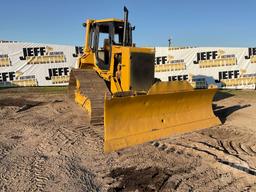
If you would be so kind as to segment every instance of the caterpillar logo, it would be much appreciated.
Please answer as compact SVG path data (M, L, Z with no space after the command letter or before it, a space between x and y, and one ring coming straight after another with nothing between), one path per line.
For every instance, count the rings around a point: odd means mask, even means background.
M197 59L194 61L192 62L195 64L199 64L199 67L202 68L216 67L225 66L235 65L237 64L237 60L235 55L233 54L224 54L226 53L222 50L220 50L216 51L202 52L197 53Z
M83 54L83 47L76 46L75 49L75 54L73 54L73 57L78 57L78 55Z
M0 82L2 82L13 81L15 77L15 72L3 72L1 73L0 74Z
M246 57L244 58L248 60L249 58L251 61L251 63L256 63L256 48L248 48L248 55L244 56Z
M185 70L186 68L185 63L183 59L176 60L173 56L169 55L168 54L168 58L167 56L163 56L157 57L155 59L155 72L163 72L170 71Z
M4 55L0 55L0 67L4 67L11 66L11 61L8 55L6 54L2 54Z
M49 47L33 47L29 48L23 48L23 56L20 57L20 60L26 60L27 62L27 64L39 64L56 63L62 63L66 62L66 58L63 52L61 51L53 51L53 48Z

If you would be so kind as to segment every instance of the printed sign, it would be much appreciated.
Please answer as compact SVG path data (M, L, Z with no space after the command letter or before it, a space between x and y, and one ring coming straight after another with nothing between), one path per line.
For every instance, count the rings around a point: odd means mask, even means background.
M2 42L0 45L0 86L46 86L67 85L69 80L69 73L72 67L74 67L78 56L83 52L83 48L81 47L59 45L41 44L32 43L10 42Z
M196 47L173 48L163 47L156 47L155 72L155 76L163 81L187 80L196 88L205 88L211 85L215 85L220 88L237 89L255 89L256 85L255 81L256 77L256 48L236 48ZM174 70L169 67L165 67L175 58L183 66Z
M180 81L185 80L190 82L193 87L198 88L206 88L214 84L220 88L237 89L255 89L256 85L256 47L244 48L203 47L155 47L155 77L165 81ZM45 44L25 43L10 41L2 41L0 44L0 86L59 86L68 85L70 69L75 66L77 58L83 53L83 47Z

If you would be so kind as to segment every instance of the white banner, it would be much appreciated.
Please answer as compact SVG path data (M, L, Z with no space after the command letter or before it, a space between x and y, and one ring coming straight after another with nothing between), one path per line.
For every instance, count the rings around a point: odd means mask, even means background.
M0 86L11 86L15 85L20 86L48 86L67 85L69 80L69 73L71 69L75 65L78 54L82 52L82 48L80 47L59 45L41 44L29 43L9 42L0 43Z
M186 47L182 48L166 47L156 47L155 68L155 76L163 81L188 80L195 88L205 88L212 84L216 85L220 88L241 89L255 89L256 81L256 48L230 48L208 47ZM78 55L82 53L82 47L59 45L14 42L6 42L4 41L0 43L0 86L11 86L15 85L20 86L60 86L67 85L69 80L69 75L71 68L75 66Z
M212 84L216 85L220 88L239 89L255 89L256 81L256 48L230 48L208 47L189 48L189 47L180 48L156 47L155 70L156 74L155 76L163 81L188 80L194 87L201 88L205 88Z

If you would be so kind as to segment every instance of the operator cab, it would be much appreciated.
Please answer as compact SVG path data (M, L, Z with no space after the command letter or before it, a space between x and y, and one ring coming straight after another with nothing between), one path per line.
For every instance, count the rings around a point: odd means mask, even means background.
M127 25L126 33L124 33L124 29L125 25L124 21L115 19L108 19L104 20L98 20L94 22L90 28L90 46L93 52L95 53L97 65L100 69L104 70L108 70L110 66L111 53L113 44L114 45L119 46L132 46L132 27L131 29L129 22ZM124 41L124 37L125 35L125 39Z

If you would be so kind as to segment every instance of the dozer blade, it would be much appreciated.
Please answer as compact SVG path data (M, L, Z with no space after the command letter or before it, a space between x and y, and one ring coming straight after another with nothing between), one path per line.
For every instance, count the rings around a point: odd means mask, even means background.
M212 99L218 89L193 90L188 83L182 82L173 83L169 82L162 82L157 85L152 87L147 95L143 95L127 97L115 97L111 99L105 99L104 118L104 137L105 141L104 146L104 151L109 152L113 151L134 145L166 137L211 127L220 124L220 120L214 115L212 108Z

